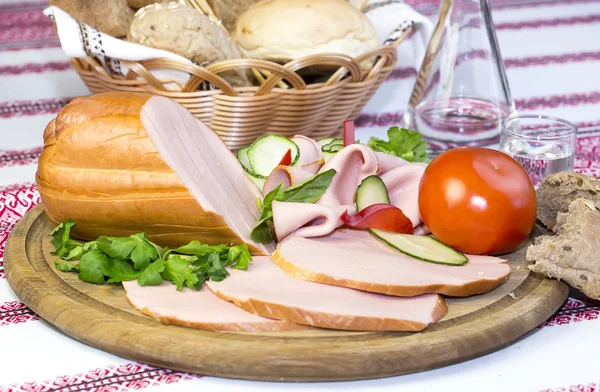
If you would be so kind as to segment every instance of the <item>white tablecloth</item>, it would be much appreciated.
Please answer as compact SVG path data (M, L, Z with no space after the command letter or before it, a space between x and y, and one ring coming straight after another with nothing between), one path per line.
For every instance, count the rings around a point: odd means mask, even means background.
M502 350L468 362L418 374L361 382L305 384L283 384L250 382L189 375L128 361L89 347L61 334L26 308L7 285L0 261L0 391L128 391L145 389L149 392L201 390L236 391L400 391L596 391L600 389L600 319L600 307L571 298L553 318L521 340ZM581 132L578 144L577 168L589 174L600 175L600 1L581 0L549 1L519 5L513 0L500 0L493 3L493 15L513 95L520 111L548 114L568 119L578 124ZM39 1L0 0L0 258L8 234L15 222L39 200L33 182L44 127L71 97L90 94L70 65L60 48L51 24L41 11L47 4ZM358 138L365 139L371 135L383 136L388 126L398 123L414 81L412 50L409 44L403 46L398 68L368 105L358 120ZM437 12L436 1L412 1L415 8L422 12Z

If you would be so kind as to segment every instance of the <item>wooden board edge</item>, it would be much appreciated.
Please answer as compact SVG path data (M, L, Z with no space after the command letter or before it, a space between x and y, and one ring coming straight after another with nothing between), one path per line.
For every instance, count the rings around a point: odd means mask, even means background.
M167 359L160 353L147 349L158 342L146 336L156 333L156 328L136 324L126 320L111 320L110 326L127 333L116 333L107 341L100 328L91 332L82 330L81 324L64 321L72 317L88 317L92 320L102 320L107 315L95 309L87 309L84 315L75 307L66 307L54 320L45 313L39 303L51 302L58 295L41 278L37 283L46 286L44 295L35 297L41 287L34 287L35 272L27 260L25 248L28 230L44 211L38 205L16 224L7 244L5 262L8 283L26 305L70 336L86 344L128 359L177 370L213 376L251 380L304 382L358 380L394 376L442 367L478 357L507 346L544 322L560 307L568 295L568 287L561 282L544 279L526 297L474 323L477 331L467 343L461 333L463 326L458 325L430 333L402 336L400 345L398 336L391 333L377 333L370 339L350 339L342 344L334 339L317 339L324 346L318 351L303 349L301 339L273 338L270 346L260 348L247 339L239 340L228 334L216 333L187 341L184 328L164 326L158 329L168 331L171 339L181 338L182 349L194 354L180 355L177 360ZM521 312L526 315L523 323L514 323L514 312ZM349 367L335 362L351 356L353 365ZM258 357L266 366L258 370L255 363ZM474 342L493 340L483 348ZM424 344L431 348L418 356ZM236 374L223 370L236 368ZM128 333L133 328L137 329L137 333ZM372 363L380 364L376 370Z

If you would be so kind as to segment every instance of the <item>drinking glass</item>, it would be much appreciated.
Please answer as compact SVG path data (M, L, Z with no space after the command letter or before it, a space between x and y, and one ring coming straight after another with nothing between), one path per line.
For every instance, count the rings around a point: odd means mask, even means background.
M500 140L500 150L512 157L522 165L529 175L536 189L544 177L561 171L573 169L577 136L577 126L566 120L550 116L530 114L509 116L502 121Z

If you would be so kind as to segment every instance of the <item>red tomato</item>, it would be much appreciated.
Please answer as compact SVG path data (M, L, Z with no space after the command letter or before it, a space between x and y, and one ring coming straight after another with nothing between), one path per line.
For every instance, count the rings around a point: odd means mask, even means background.
M434 236L442 242L464 253L477 254L503 254L513 250L527 238L534 226L536 217L536 197L533 185L528 175L518 162L502 152L483 148L463 147L446 151L434 159L427 167L420 183L419 206L421 217Z

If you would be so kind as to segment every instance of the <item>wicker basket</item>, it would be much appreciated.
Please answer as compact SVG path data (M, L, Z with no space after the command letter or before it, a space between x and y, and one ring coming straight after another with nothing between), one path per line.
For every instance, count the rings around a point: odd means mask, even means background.
M109 74L94 57L77 58L72 60L73 66L87 86L94 93L113 91L144 92L168 97L178 102L218 133L230 148L234 150L252 143L259 135L273 133L291 136L299 133L315 139L338 135L344 120L355 118L394 68L396 61L396 48L410 34L410 26L401 33L394 42L355 59L341 54L319 54L293 61L284 65L268 61L252 59L230 60L211 64L205 67L169 59L155 59L137 62L120 60L130 69L126 76ZM243 68L267 71L271 74L261 86L235 88L218 75L224 71ZM324 83L306 85L296 71L314 66L321 67L337 67L337 71ZM171 79L158 80L151 71L158 69L171 69L190 73L190 79L183 85ZM197 91L203 80L212 84L217 89L205 91ZM367 70L362 69L359 65L369 60L374 65ZM281 80L285 81L291 88L276 87Z

